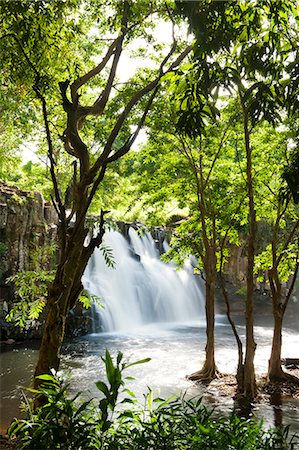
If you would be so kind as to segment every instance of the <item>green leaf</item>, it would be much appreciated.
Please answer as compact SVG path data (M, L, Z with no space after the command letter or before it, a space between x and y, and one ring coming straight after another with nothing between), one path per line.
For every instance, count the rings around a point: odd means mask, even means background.
M102 392L103 392L107 399L111 398L110 397L110 393L107 385L103 382L99 380L95 383L97 388Z
M152 358L147 358L131 363L127 364L126 363L124 368L128 368L135 365L146 363L152 360L150 359Z
M54 383L54 384L58 384L58 383L54 376L47 374L44 374L36 376L36 378L46 381L50 381Z
M105 364L107 378L111 386L113 384L114 380L115 370L111 356L108 350L106 348L105 357L103 360L104 360Z

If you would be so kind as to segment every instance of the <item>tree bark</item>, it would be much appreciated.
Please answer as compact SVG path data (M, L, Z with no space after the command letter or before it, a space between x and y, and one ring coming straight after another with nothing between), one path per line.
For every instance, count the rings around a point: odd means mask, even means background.
M274 329L273 330L272 344L271 353L269 361L268 372L268 379L271 381L277 381L285 379L286 375L282 368L281 363L281 357L282 335L283 313L279 310L279 306L273 306Z
M206 249L206 254L204 258L205 282L205 286L206 290L205 295L206 331L205 361L201 370L195 372L188 376L188 379L195 381L198 380L203 381L207 381L211 380L217 376L217 369L215 361L215 339L214 335L215 327L215 294L216 272L216 257L214 248L210 247Z
M36 367L35 376L45 373L49 373L50 369L58 370L60 359L59 355L64 335L66 318L69 311L79 296L82 289L80 273L82 274L86 266L87 262L83 256L84 243L86 232L80 232L81 236L72 242L70 236L67 242L67 248L60 257L61 260L58 266L53 284L49 289L47 304L47 315L40 349L38 362ZM37 379L35 385L40 384Z
M298 378L286 373L282 368L281 359L282 337L283 320L287 304L287 298L283 302L282 295L282 287L275 263L273 268L268 271L268 274L272 298L272 310L274 321L274 327L273 331L271 352L268 367L268 374L267 374L269 381L280 381L291 380L294 382L298 383ZM276 261L276 253L274 250L273 257ZM275 246L271 247L275 250Z
M80 220L79 215L73 229L68 230L65 246L60 255L60 260L56 271L55 278L48 291L47 308L47 313L44 330L37 363L35 371L34 385L36 389L40 384L40 380L35 377L45 373L50 373L51 369L58 370L60 361L60 352L64 337L66 319L69 311L75 304L83 288L81 279L90 257L95 247L101 244L104 233L104 213L102 212L99 232L96 237L92 238L87 246L84 245L88 230L85 226L85 221Z
M256 231L256 214L254 200L254 196L252 172L252 152L250 144L249 123L248 113L241 94L240 94L243 116L244 135L246 152L246 167L247 189L247 194L249 206L249 226L248 247L247 284L246 307L246 346L244 368L244 378L243 395L250 401L254 399L256 395L256 382L255 375L254 360L256 345L254 339L254 302L253 298L254 290L254 263L255 253Z
M221 249L220 275L220 282L222 291L226 306L226 312L227 318L230 324L237 344L238 352L238 360L236 376L237 384L237 393L240 394L244 389L244 374L243 351L243 345L237 330L237 328L231 314L231 310L229 298L226 288L223 273L223 249Z
M206 336L207 338L205 350L205 360L202 369L188 376L189 380L194 380L209 381L216 377L218 372L215 361L215 339L214 335L215 327L215 288L217 273L216 242L216 229L215 214L211 210L209 215L207 211L205 189L205 182L203 172L203 162L202 155L200 156L199 171L191 155L189 160L196 179L197 193L197 203L200 216L202 231L203 248L202 257L203 266L205 274L205 302L206 324ZM212 217L212 229L209 234L207 227L208 217Z

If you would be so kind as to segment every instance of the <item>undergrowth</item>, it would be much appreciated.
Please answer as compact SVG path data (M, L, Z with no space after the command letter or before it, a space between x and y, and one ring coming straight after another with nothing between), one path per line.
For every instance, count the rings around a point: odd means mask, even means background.
M125 450L279 450L296 448L288 437L288 429L265 430L262 424L251 420L241 419L235 415L225 418L214 418L211 411L206 408L199 399L188 399L181 397L168 399L154 398L151 389L146 396L144 404L140 404L133 393L125 387L125 381L131 378L123 375L124 370L133 365L147 361L148 359L129 364L123 362L123 354L119 352L114 362L107 350L104 358L107 381L99 381L95 384L103 396L97 400L80 401L81 392L71 398L68 395L68 383L55 374L51 375L43 375L38 378L44 381L38 391L31 390L35 395L42 396L45 401L42 407L34 410L31 403L27 400L25 408L27 415L26 419L16 419L9 428L9 437L16 442L17 450L42 450L46 449L81 450L96 449Z

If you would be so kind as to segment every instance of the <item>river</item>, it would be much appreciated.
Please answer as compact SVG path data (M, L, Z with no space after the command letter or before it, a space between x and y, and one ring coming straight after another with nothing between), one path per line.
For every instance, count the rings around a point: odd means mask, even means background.
M126 238L116 231L107 232L105 245L111 249L117 262L116 269L108 268L100 251L96 251L84 275L84 287L104 301L104 308L94 307L95 314L93 332L86 336L74 339L64 345L61 366L62 372L70 374L71 392L82 391L86 397L99 395L94 383L104 377L104 367L100 357L108 348L113 356L119 351L123 352L125 359L132 362L149 357L151 362L129 368L127 374L136 378L127 384L140 400L150 386L155 394L167 397L187 390L187 396L205 396L203 401L225 415L233 409L233 400L211 393L206 395L203 387L189 382L185 376L201 368L204 358L205 337L204 316L204 300L202 282L193 273L191 260L179 273L172 264L166 264L160 261L156 243L149 233L141 236L131 228ZM29 386L37 358L38 341L4 346L0 361L0 382L1 396L0 411L2 432L6 429L13 417L19 414L18 406L20 401L21 386ZM257 301L255 334L257 345L255 364L257 375L266 373L271 344L272 332L271 306L266 297ZM223 313L223 306L218 304L215 336L216 358L219 370L224 373L234 373L237 361L237 350L231 330ZM280 407L270 405L267 399L255 404L253 411L256 418L263 418L266 426L273 425L276 412L282 412L284 425L290 425L292 431L299 432L299 401L285 397ZM282 353L283 357L298 357L298 325L299 303L293 299L286 314ZM240 335L244 342L245 329L241 306L235 301L233 311ZM165 251L168 244L162 242Z

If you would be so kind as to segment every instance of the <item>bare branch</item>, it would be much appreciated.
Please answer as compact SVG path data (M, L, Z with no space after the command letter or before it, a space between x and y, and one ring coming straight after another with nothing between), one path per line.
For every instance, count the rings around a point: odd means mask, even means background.
M111 57L113 55L118 44L123 37L124 36L118 36L111 44L101 62L95 67L88 72L83 75L75 80L71 85L70 90L71 88L71 93L72 101L76 101L75 100L77 96L78 89L81 87L97 75L105 68Z
M122 51L122 46L124 37L121 38L117 46L115 51L111 68L108 80L106 86L104 90L89 110L89 114L101 115L103 112L107 103L112 90L113 84L115 77L117 68Z
M164 73L163 68L163 64L168 61L173 52L173 47L165 58L160 68L159 75L151 82L136 93L135 94L128 103L120 115L117 121L108 138L105 146L102 153L97 160L93 166L90 170L88 175L88 179L93 180L97 172L100 168L106 161L112 149L113 144L117 136L125 121L129 115L132 109L145 95L155 89L158 84L163 76L164 75L169 72L176 69L181 62L191 51L193 47L189 45L177 58Z
M276 266L277 268L282 259L285 251L286 251L288 246L291 242L299 226L299 217L296 222L294 224L291 231L288 236L283 247L283 248L280 253L276 260Z
M58 186L58 182L56 177L55 168L55 164L53 152L53 145L49 126L47 108L45 97L41 93L37 86L32 87L40 100L42 104L43 118L46 132L46 136L48 147L48 155L50 162L50 171L54 189L55 197L56 202L58 206L58 214L62 224L64 224L66 216L65 212L65 208L62 201ZM55 207L55 202L54 205Z
M105 231L104 225L105 221L104 218L105 214L109 213L109 211L105 211L101 210L100 219L99 231L95 237L91 239L91 240L87 248L90 254L91 255L96 247L98 247L101 245Z
M297 256L297 260L294 273L293 274L291 284L289 288L284 302L283 303L283 313L286 309L288 304L292 293L294 289L298 273L299 265L298 254Z
M227 133L232 124L232 121L230 121L227 125L225 129L218 147L218 149L214 157L204 184L203 189L205 189L209 182L209 180L215 165L217 161L224 144Z
M122 48L125 35L127 31L128 20L128 16L130 11L130 4L125 2L124 5L124 10L122 20L122 25L121 30L122 32L119 40L116 46L113 59L112 64L106 86L100 97L96 100L94 104L90 110L89 114L94 114L98 115L102 114L108 101L115 78L118 65L122 51Z
M111 156L110 157L106 159L106 164L110 163L113 161L115 161L124 155L129 151L136 139L140 131L143 126L148 113L158 90L158 86L156 86L156 87L149 99L145 108L142 116L140 120L136 129L128 139L124 145Z

